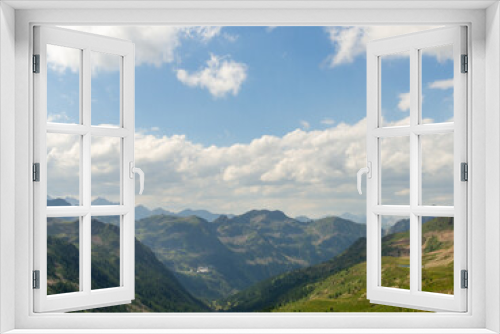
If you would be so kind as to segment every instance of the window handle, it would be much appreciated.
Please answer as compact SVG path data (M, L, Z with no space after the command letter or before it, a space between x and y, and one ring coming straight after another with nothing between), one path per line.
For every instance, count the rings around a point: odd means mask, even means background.
M135 167L134 163L132 160L129 164L129 177L132 179L134 179L136 173L139 174L140 178L139 180L140 182L140 187L139 194L142 195L144 188L144 183L145 175L143 171L139 168Z
M371 168L371 162L367 162L367 167L364 167L360 169L357 173L357 189L359 194L361 195L362 193L361 186L362 180L362 176L363 174L367 174L367 178L369 179L372 177Z

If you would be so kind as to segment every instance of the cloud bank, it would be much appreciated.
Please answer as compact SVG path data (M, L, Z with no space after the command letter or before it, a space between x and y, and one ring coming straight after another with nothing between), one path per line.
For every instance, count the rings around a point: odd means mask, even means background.
M205 208L215 212L240 213L256 208L279 209L292 216L302 214L314 217L345 212L360 213L365 211L365 199L356 192L356 171L366 164L366 121L364 119L353 125L342 123L328 129L309 131L296 129L281 137L266 135L247 143L240 143L225 147L200 145L191 141L184 135L160 136L150 133L136 133L136 164L146 173L145 194L136 198L137 203L152 207L162 207L172 210L181 210L187 208ZM49 184L49 195L63 197L74 193L79 182L70 182L78 179L78 142L55 135L49 138L48 163L52 179L58 179L57 184ZM436 199L449 197L451 193L449 186L442 178L449 174L448 167L453 160L451 138L444 138L431 144L425 143L424 147L427 152L433 152L431 158L424 158L423 170L426 176L429 193ZM120 173L117 165L109 159L118 153L119 144L97 140L93 142L95 170L93 180L99 180L93 188L93 197L99 196L116 200L117 193L113 184ZM385 178L386 193L396 200L406 194L407 182L402 172L408 162L408 147L404 146L404 141L388 141L384 145L384 162L391 161L383 172L395 177Z

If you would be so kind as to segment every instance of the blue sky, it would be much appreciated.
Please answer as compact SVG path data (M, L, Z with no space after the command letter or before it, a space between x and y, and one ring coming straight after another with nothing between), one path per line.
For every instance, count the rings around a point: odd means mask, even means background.
M303 27L277 28L269 33L265 27L251 28L226 28L228 33L239 36L235 42L223 40L205 44L187 45L185 53L182 47L179 51L183 56L183 66L195 70L203 65L210 54L229 55L235 60L248 64L248 78L242 85L240 93L236 96L229 95L222 98L215 98L203 90L196 90L179 83L175 76L167 74L171 69L165 69L166 72L152 94L159 94L161 102L157 103L157 98L140 100L141 93L146 94L146 85L141 89L141 82L147 82L154 69L145 69L137 74L138 91L137 113L141 114L143 110L152 117L137 118L137 128L149 128L158 122L163 125L162 130L165 134L184 133L193 140L204 144L227 145L239 142L248 143L253 139L266 134L281 136L301 126L301 121L306 121L314 128L325 128L320 122L325 119L342 120L353 124L364 116L364 98L352 100L356 94L365 95L365 62L361 59L356 61L359 68L348 73L345 69L339 69L338 73L334 73L322 64L332 48L322 27Z
M228 145L236 143L248 143L253 139L266 134L281 136L298 127L303 127L303 121L307 122L311 129L322 129L329 125L320 123L326 119L353 124L366 115L366 59L362 55L355 58L352 63L330 68L325 60L334 49L324 27L282 27L270 30L266 27L225 27L224 32L235 39L221 37L204 42L188 38L177 50L182 60L159 67L145 64L136 68L136 129L159 128L159 133L167 135L185 134L194 141L206 145ZM211 54L221 55L248 65L248 75L237 96L214 97L207 91L186 86L176 78L175 70L178 66L195 71L204 65ZM383 62L383 106L387 120L392 121L406 117L408 113L398 109L399 94L409 91L409 58L395 58ZM445 102L450 96L450 91L429 89L426 83L452 78L452 61L441 63L434 57L423 57L424 93L424 110L437 120L444 121L451 117L450 106ZM118 87L119 75L114 71L101 71L94 75L92 95L93 124L115 124L117 115ZM67 72L62 82L57 76L49 77L49 87L60 85L61 92L76 91L77 73ZM49 100L48 110L57 110L57 99Z
M387 37L385 31L348 27L344 28L306 27L224 27L214 31L177 30L167 39L135 40L138 57L136 69L136 131L141 134L137 141L164 141L167 146L180 141L201 152L211 146L230 153L242 144L253 152L251 142L270 135L280 140L279 147L287 147L290 133L314 141L314 137L331 133L332 138L345 129L362 127L366 112L366 61L364 53L367 38ZM364 138L360 137L355 146L353 138L335 153L339 156L325 158L331 167L341 160L351 169L338 177L344 179L332 181L329 175L322 179L322 172L314 170L314 165L305 165L294 171L301 161L292 151L283 153L283 158L269 166L252 183L240 175L250 175L241 164L237 169L225 163L218 166L221 174L216 184L226 181L219 191L243 194L240 201L248 201L249 205L227 206L227 198L198 194L186 196L174 199L172 194L156 193L156 199L144 200L144 204L175 209L190 207L221 211L233 210L237 213L261 204L294 212L297 189L317 189L316 181L336 188L354 181L353 166L362 167ZM452 62L446 56L446 50L435 50L422 56L424 116L438 122L449 120L452 116L452 92L449 81L453 77ZM409 117L404 95L409 91L408 57L389 57L383 64L383 114L388 123ZM78 75L74 67L49 67L48 85L49 89L48 109L53 121L74 122L77 109ZM101 61L104 67L93 70L92 93L92 124L116 124L118 93L118 73L108 66L109 62ZM303 193L300 201L315 203L303 206L301 213L315 216L343 211L342 207L332 208L331 202L323 201L319 210L317 195ZM345 211L364 212L364 200L353 196L344 204ZM132 30L101 29L101 33L122 37ZM182 175L169 186L189 188ZM248 198L252 187L259 187L260 200ZM350 50L345 42L349 32L355 34ZM187 158L172 168L178 173L185 166ZM327 193L332 199L346 197L334 191ZM404 27L401 34L424 28ZM230 72L228 80L216 77L225 71ZM199 157L189 156L189 166L195 164ZM201 178L198 183L215 185ZM167 50L161 43L171 44ZM398 34L397 26L391 34ZM230 188L226 182L235 182ZM161 55L153 54L156 48ZM98 27L91 32L100 32ZM200 176L200 171L192 172Z

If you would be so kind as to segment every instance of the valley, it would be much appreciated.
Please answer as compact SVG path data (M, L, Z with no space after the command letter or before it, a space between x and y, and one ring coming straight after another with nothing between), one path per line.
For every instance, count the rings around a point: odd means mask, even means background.
M172 215L150 210L150 215L136 221L136 298L131 304L92 310L99 312L338 312L398 312L411 310L372 304L366 299L366 226L342 218L330 217L315 220L292 219L280 211L253 210L241 215L230 216L219 215L212 222L197 216ZM423 278L422 286L425 292L453 293L453 218L430 218L425 220L422 228ZM74 218L50 218L48 222L48 264L49 294L78 291L79 264L78 223ZM119 286L119 228L114 219L92 219L92 289ZM385 231L382 242L382 284L387 287L409 288L409 223L402 220Z

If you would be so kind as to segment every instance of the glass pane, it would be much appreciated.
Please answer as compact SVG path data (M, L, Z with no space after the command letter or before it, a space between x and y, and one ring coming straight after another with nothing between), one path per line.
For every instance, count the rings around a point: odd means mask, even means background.
M409 137L391 137L380 139L381 197L381 204L388 205L409 205L410 199L410 178L409 174L410 170L410 141Z
M421 71L422 75L421 86L422 101L421 104L421 111L422 123L427 123L448 122L453 121L454 111L454 102L453 98L454 90L454 75L453 46L450 45L436 47L423 49L420 51L421 59Z
M120 126L120 93L121 89L120 80L121 56L96 52L92 52L91 55L92 80L91 85L91 93L92 97L91 106L91 110L92 125Z
M410 57L409 51L392 55L380 56L380 66L381 84L380 88L381 108L381 123L383 127L392 126L409 125L410 107Z
M454 162L454 156L453 152L454 148L453 137L453 133L444 134L424 135L420 136L422 157L422 205L435 205L454 206L454 186L453 182L454 178L454 172L453 168Z
M80 78L81 50L53 45L47 45L47 121L59 123L80 123Z
M410 221L408 216L381 216L381 234L382 238L381 257L381 286L386 287L390 287L404 289L410 289Z
M80 181L79 177L80 171L80 136L78 135L48 133L46 137L47 151L47 206L60 206L79 205L80 191Z
M47 295L66 293L79 291L80 258L79 247L79 239L80 221L79 217L68 217L64 218L47 218Z
M91 225L92 242L91 273L92 278L91 285L91 289L99 289L116 287L120 287L120 216L96 216L92 218Z
M91 192L92 200L92 205L115 205L120 204L121 184L121 138L115 137L92 137L91 152L92 168L91 166L92 180Z
M449 294L454 294L454 217L422 217L422 291Z

